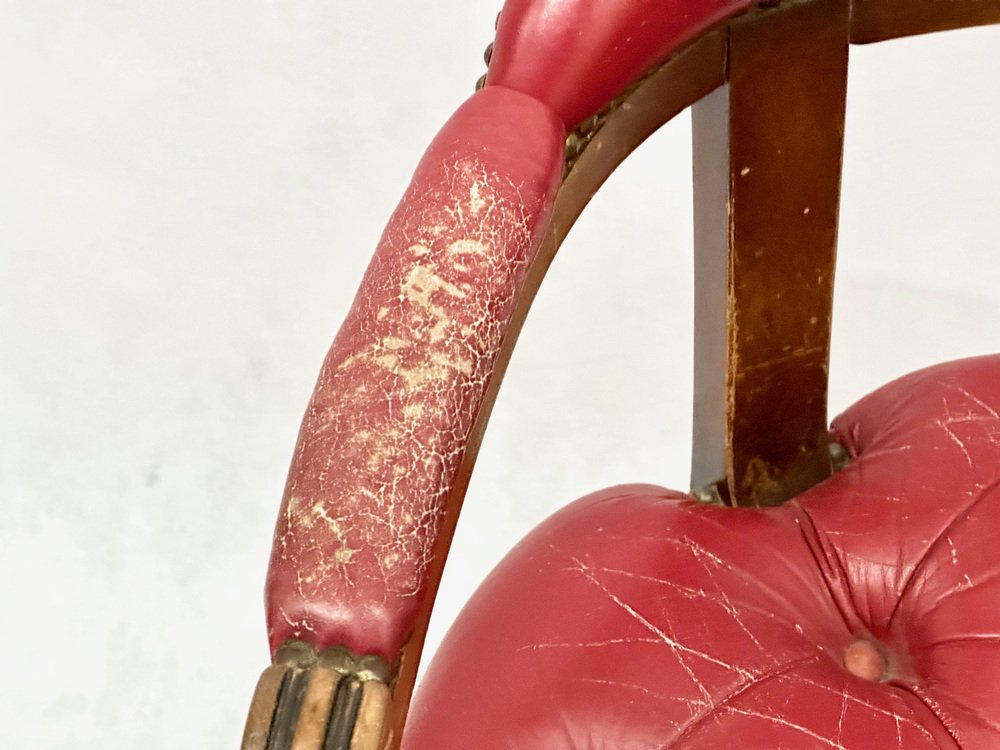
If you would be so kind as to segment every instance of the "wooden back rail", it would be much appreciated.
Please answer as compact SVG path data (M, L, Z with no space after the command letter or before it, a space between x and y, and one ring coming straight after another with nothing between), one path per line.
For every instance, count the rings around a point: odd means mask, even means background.
M1000 23L1000 2L916 0L816 0L782 7L780 14L749 13L729 24L726 85L694 105L695 265L695 405L691 488L703 497L737 505L779 504L826 477L837 462L827 435L827 384L842 161L849 44L874 42L949 29Z

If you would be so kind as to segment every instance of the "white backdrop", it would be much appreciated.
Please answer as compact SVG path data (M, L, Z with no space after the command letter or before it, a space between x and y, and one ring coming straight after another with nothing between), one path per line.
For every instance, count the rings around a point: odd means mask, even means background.
M7 748L236 748L250 694L266 656L261 593L272 527L300 417L320 364L378 236L426 143L483 72L482 56L499 2L346 3L341 0L128 0L0 0L0 641L5 645L0 685L0 744ZM432 648L475 585L516 539L553 510L587 491L630 480L686 487L690 424L692 324L689 125L683 116L641 149L600 193L557 259L526 326L482 450L430 635ZM895 375L942 359L1000 350L1000 247L1000 30L987 28L854 50L832 382L833 411Z

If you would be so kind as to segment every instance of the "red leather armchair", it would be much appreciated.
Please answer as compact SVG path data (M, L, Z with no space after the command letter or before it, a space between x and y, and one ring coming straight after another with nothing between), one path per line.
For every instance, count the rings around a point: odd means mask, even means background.
M991 547L1000 532L991 510L1000 497L1000 357L945 364L898 380L858 403L827 429L826 388L848 45L1000 20L996 1L804 0L797 2L510 0L501 14L484 86L455 113L431 145L383 236L349 315L332 346L306 413L278 523L267 586L268 628L276 663L261 678L243 739L246 750L365 748L900 748L1000 746L1000 607ZM527 307L559 243L602 181L650 132L695 103L697 287L696 420L693 496L648 486L614 487L571 504L526 538L486 581L453 628L406 715L429 612L483 429Z

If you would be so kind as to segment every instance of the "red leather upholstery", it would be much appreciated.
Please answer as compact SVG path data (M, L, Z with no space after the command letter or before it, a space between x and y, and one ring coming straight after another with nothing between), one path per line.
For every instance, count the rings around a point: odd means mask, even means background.
M963 747L970 750L1000 748L1000 482L1000 355L945 364L902 378L862 400L834 423L834 433L853 455L852 464L786 506L763 510L738 510L700 505L682 494L650 486L620 486L586 497L551 517L507 556L467 606L440 649L416 698L403 746L414 750L648 748L846 749ZM850 675L842 664L845 649L859 639L876 641L889 661L889 678L881 683Z
M444 505L488 383L513 304L542 235L562 171L564 128L547 107L520 93L498 88L478 92L456 112L432 143L382 237L353 306L326 359L302 426L277 526L267 585L268 626L272 650L288 639L304 640L318 648L341 644L360 654L374 653L394 662L425 595L427 567L444 513Z
M509 0L501 12L486 85L508 87L530 95L547 104L562 117L567 127L573 127L591 115L679 48L716 23L753 5L749 0Z

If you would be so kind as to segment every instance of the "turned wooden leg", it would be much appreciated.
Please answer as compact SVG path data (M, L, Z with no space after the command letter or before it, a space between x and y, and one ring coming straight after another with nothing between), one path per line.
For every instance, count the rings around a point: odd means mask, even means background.
M731 24L728 84L696 105L693 114L695 198L695 412L692 487L716 486L722 498L740 505L767 505L781 502L826 477L832 469L828 450L826 406L831 311L841 175L850 19L848 0L820 0L755 12Z

